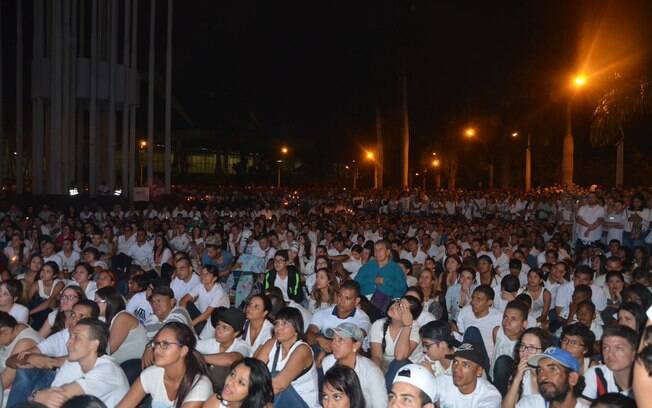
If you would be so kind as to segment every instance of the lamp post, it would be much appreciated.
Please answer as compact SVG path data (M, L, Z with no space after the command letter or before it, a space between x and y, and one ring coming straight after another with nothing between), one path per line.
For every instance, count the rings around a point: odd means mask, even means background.
M571 94L568 99L566 113L566 130L563 142L562 167L562 183L570 186L573 184L574 160L574 138L572 132L572 98L575 94ZM579 74L573 78L571 83L572 87L575 91L578 91L586 86L587 82L587 77L583 74Z
M524 179L525 191L528 192L531 190L532 183L531 162L531 138L529 132L527 135L527 143L525 151L525 160ZM515 139L521 135L517 130L510 135Z
M434 171L435 175L435 186L437 190L441 189L441 173L439 172L439 168L441 165L441 161L437 158L436 158L432 160L432 167L436 170ZM434 156L437 153L433 153Z
M144 166L142 158L139 158L140 172L140 185L143 186L144 184ZM142 157L142 152L146 150L146 149L148 145L148 141L143 139L138 142L138 147L140 152Z
M489 148L487 147L485 142L482 142L483 146L485 149L489 159L489 164L488 187L493 189L494 183L494 165L492 157L490 155ZM463 133L465 138L469 140L474 140L477 136L477 130L473 127L467 127Z
M277 167L277 189L281 189L281 174L283 161L282 159L278 159L277 161L276 159ZM289 148L286 146L282 146L280 149L281 156L283 157L287 156L289 152Z
M373 151L369 150L365 152L365 158L373 163L374 169L374 189L378 189L379 184L378 173L378 163L375 159L375 154Z

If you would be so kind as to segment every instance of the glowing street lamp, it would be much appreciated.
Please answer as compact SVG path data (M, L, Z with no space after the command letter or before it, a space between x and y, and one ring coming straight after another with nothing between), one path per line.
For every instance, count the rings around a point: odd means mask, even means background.
M585 86L587 82L587 78L585 74L579 74L573 78L573 86L576 88L581 88Z
M572 95L570 95L567 103L566 120L566 133L564 136L562 152L562 183L570 186L574 183L573 179L574 163L574 137L572 133ZM571 84L575 91L579 91L587 85L588 81L586 74L580 73L573 77Z
M374 160L374 158L375 156L373 151L367 151L365 157L366 155L366 159L370 160Z
M514 132L510 135L514 138L516 138L520 135L519 134L518 132Z
M147 146L147 141L145 140L140 140L138 144L140 148L144 150Z
M464 131L464 135L468 138L472 138L475 137L476 133L476 131L474 128L470 127Z
M288 147L284 146L281 149L281 153L284 155L288 154L289 151Z
M434 168L438 168L440 165L441 164L439 159L435 159L432 161L432 165Z

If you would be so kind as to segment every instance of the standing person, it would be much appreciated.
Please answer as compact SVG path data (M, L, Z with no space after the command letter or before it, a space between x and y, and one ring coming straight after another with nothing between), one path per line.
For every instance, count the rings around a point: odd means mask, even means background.
M272 388L272 383L270 374L265 364L258 360L253 358L245 357L245 358L232 364L230 372L227 376L224 387L221 394L215 394L208 399L201 408L271 408L274 396Z
M328 329L326 335L333 339L332 344L332 354L327 355L322 362L322 368L324 372L328 372L332 367L339 366L348 367L354 370L358 377L367 408L383 408L387 407L387 389L384 383L384 375L378 366L370 359L361 355L362 351L362 345L365 335L361 329L352 323L343 323L332 329Z
M362 391L359 379L354 370L345 366L336 366L326 372L322 388L322 403L324 408L364 408L369 406L365 402L365 398Z
M397 264L391 258L391 247L388 241L384 240L380 240L375 243L374 250L375 258L366 263L359 271L355 279L360 285L360 290L361 294L370 298L373 305L382 311L386 310L391 300L403 296L407 287L405 275Z
M642 193L635 193L630 200L629 206L625 209L624 222L623 245L631 249L635 248L637 246L645 246L645 239L649 229L650 217L650 211L647 205L645 198Z
M596 193L590 192L587 198L587 203L579 208L575 219L577 226L578 241L576 247L579 249L590 246L593 244L599 245L602 238L602 224L605 219L605 211L604 207L600 205Z
M170 322L163 326L150 344L154 352L154 364L143 371L116 408L134 408L138 406L146 395L150 395L152 399L152 407L169 408L199 408L212 394L212 384L206 375L207 371L202 356L195 350L196 338L192 329L182 323Z
M280 408L289 407L319 408L318 395L318 377L312 350L308 344L300 340L303 330L303 320L301 314L296 308L288 307L280 310L276 317L274 328L275 338L270 339L258 350L255 357L267 364L273 378L272 383L275 395L274 406Z
M554 347L550 347L543 352L529 358L528 364L536 369L539 393L524 397L516 404L516 408L588 408L588 406L578 399L584 384L584 380L579 373L579 363L571 354L564 350Z

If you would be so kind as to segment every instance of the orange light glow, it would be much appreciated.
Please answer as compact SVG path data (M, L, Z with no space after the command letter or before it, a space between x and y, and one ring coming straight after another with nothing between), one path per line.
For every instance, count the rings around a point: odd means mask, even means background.
M470 127L471 128L467 128L464 133L467 138L472 138L476 135L476 131L475 129Z

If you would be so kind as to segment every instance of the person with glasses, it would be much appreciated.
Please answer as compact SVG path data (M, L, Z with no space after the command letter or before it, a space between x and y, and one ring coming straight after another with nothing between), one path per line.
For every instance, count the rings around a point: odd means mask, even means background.
M560 340L560 344L561 348L567 351L577 359L580 366L579 373L582 374L596 363L591 359L595 337L593 333L585 326L581 323L573 323L563 328Z
M506 394L503 399L502 408L514 408L517 402L523 397L538 393L538 387L536 375L532 369L528 364L528 359L533 356L546 350L551 344L551 340L547 332L540 328L535 327L527 329L521 336L519 340L516 344L514 355L514 363L512 373L511 383Z
M423 352L423 358L420 364L427 368L435 377L442 375L452 375L452 360L446 356L454 354L456 348L461 343L453 337L449 324L445 321L438 320L430 322L420 328L420 333Z
M364 340L365 334L359 327L352 323L345 322L332 329L327 329L325 334L332 339L331 346L332 350L332 354L327 355L322 362L322 368L324 373L328 372L333 366L341 366L348 367L354 370L359 380L366 404L366 408L383 408L387 407L387 390L384 384L384 375L378 366L370 359L362 355L362 344Z
M54 334L28 350L11 356L6 362L7 366L16 369L16 376L8 400L8 407L28 400L34 390L48 388L54 379L57 369L63 365L68 354L67 343L70 338L70 332L82 318L90 318L97 319L99 315L99 308L95 302L88 300L82 300L73 307L67 323L68 327Z
M182 323L170 322L163 326L149 345L153 351L155 365L149 367L143 371L116 408L136 408L148 394L152 399L151 406L158 408L199 408L213 393L212 385L207 375L207 369L204 361L200 354L195 350L197 340L192 329Z

